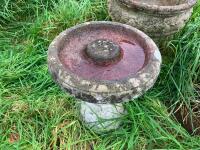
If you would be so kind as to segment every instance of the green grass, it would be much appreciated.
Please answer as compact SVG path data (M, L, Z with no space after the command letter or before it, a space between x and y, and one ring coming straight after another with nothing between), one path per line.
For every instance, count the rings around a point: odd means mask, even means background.
M200 145L200 137L196 136L192 136L174 119L173 114L168 112L178 105L185 105L191 110L191 104L200 99L200 12L200 5L196 6L195 10L191 19L184 29L177 34L172 41L167 44L165 48L170 52L164 58L161 74L155 86L142 97L138 100L125 104L128 114L123 119L124 123L120 129L111 133L107 133L100 135L94 133L86 128L79 119L75 103L74 98L60 90L60 89L52 80L48 72L47 65L47 52L48 46L55 36L65 29L77 24L87 21L98 20L110 20L107 10L106 0L11 0L2 0L0 3L0 149L58 149L59 146L62 149L87 150L91 149L100 150L111 149L115 150L122 149L144 149L163 148L168 149L172 148L181 149L199 149ZM11 137L16 137L17 141L13 142Z

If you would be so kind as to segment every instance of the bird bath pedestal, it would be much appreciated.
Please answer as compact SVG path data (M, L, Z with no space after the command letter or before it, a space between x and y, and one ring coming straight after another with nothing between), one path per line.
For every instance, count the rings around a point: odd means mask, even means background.
M107 131L118 128L120 124L120 119L116 119L123 116L125 112L122 102L126 102L137 98L153 86L160 72L161 58L160 52L154 42L146 35L137 29L120 23L100 21L102 22L92 22L81 24L66 30L56 37L50 45L48 51L48 60L49 70L55 81L66 91L73 95L79 100L81 117L88 127L93 129L98 132Z

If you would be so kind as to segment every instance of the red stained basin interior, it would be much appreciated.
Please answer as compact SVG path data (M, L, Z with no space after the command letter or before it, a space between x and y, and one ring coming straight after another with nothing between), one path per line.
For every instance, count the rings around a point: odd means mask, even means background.
M81 33L80 32L78 36L73 36L69 40L65 42L64 47L65 48L61 49L58 55L61 62L63 64L67 71L69 71L85 79L94 80L120 80L132 75L136 74L139 70L143 68L145 61L146 55L143 48L139 45L133 37L128 36L124 34L117 33L113 31L108 30L104 30L91 32L87 33L85 32ZM85 51L84 51L88 43L89 43L94 41L98 39L107 39L111 40L115 42L120 45L122 55L120 60L114 64L112 64L105 66L101 66L97 65L85 56Z

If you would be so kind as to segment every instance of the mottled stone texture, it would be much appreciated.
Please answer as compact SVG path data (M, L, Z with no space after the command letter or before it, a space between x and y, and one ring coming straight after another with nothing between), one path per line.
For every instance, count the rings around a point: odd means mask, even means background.
M119 23L111 22L107 22L101 21L103 22L95 22L85 23L74 27L67 30L63 32L57 37L54 40L49 46L48 55L48 62L49 70L53 77L56 82L65 90L76 97L84 101L92 103L106 104L107 103L120 103L125 101L129 101L133 99L138 97L151 88L154 84L158 76L160 71L161 61L161 56L157 46L155 44L149 37L142 32L130 26ZM65 68L61 62L59 58L58 53L64 46L66 41L70 38L69 34L73 34L75 37L78 32L83 32L85 28L99 28L100 25L104 30L111 26L116 31L120 30L122 33L126 32L133 36L140 45L144 48L146 55L147 59L142 69L137 72L137 73L127 77L120 80L111 80L113 81L105 80L90 80L84 79L77 75L72 73Z
M117 44L112 41L103 39L99 39L93 42L88 44L86 49L85 50L86 53L88 57L92 59L95 64L105 66L103 65L108 65L113 63L120 59L120 48Z
M122 104L98 104L90 103L82 101L80 105L80 111L82 119L89 128L92 129L97 132L101 132L108 131L116 129L120 126L121 121L120 118L126 113Z
M137 98L153 86L159 74L162 58L161 60L161 55L157 47L151 38L139 30L131 26L115 22L106 22L102 21L100 22L91 22L82 24L71 28L64 31L57 36L50 45L48 51L48 64L49 70L53 78L63 89L82 101L80 103L80 112L82 119L89 128L99 133L116 129L120 126L121 121L117 118L123 117L125 113L122 102L128 101ZM134 59L136 63L126 63L129 61L123 61L121 60L126 60L125 53L122 47L119 46L120 41L127 41L127 40L135 45L135 47L131 47L131 49L126 51L127 55L130 55L127 60L131 60L133 59L131 54L139 45L144 55L145 59L140 68L133 73L128 74L126 71L123 77L115 79L99 79L94 76L92 78L82 77L83 73L78 74L71 71L70 68L76 66L72 62L69 67L65 66L71 58L74 62L86 60L89 64L89 58L96 62L98 57L98 62L107 61L113 61L120 53L120 58L115 65L116 66L121 62L126 65L116 69L116 72L112 73L108 72L113 76L119 76L119 71L123 71L128 66L133 65L137 65L137 63L142 57L137 53L133 53L140 59ZM63 55L61 51L67 49L67 55ZM96 75L96 67L103 67L99 65L95 65L95 75ZM86 50L90 57L85 57ZM99 73L104 74L105 68ZM62 61L61 57L68 58ZM75 41L72 45L69 41ZM92 73L88 70L87 71L90 75ZM77 69L81 70L80 65ZM65 57L70 55L73 57ZM90 69L91 66L87 68ZM106 53L109 52L109 55ZM110 40L104 39L105 38Z
M165 0L167 1L161 0L108 0L109 11L110 15L114 21L115 21L127 24L137 28L143 31L157 42L159 39L163 40L172 35L180 29L184 27L185 24L188 20L191 15L192 11L192 7L196 2L196 0Z

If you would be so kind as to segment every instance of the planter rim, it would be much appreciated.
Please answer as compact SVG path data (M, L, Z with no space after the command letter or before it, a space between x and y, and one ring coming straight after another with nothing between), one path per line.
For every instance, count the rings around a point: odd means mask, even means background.
M160 14L167 14L178 13L189 9L193 7L197 2L197 0L188 0L182 4L177 5L167 6L153 5L142 2L135 0L118 0L121 2L127 6L127 7L136 8L141 10L145 10L153 12L156 12Z

